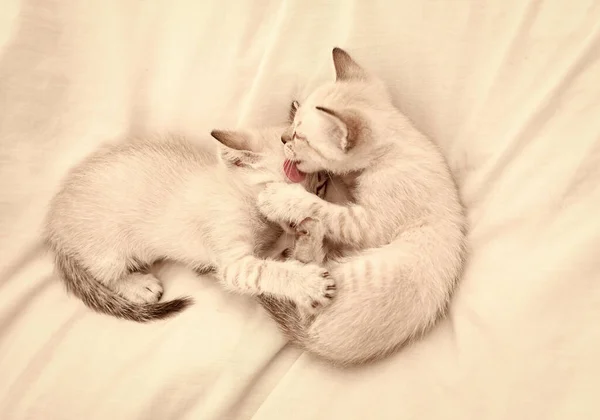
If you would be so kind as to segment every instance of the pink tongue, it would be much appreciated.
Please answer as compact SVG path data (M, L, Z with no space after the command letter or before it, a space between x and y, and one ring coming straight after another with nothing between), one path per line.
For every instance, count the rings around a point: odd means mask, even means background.
M291 182L296 183L302 182L306 178L306 174L297 169L296 163L286 159L283 164L283 168L286 175Z

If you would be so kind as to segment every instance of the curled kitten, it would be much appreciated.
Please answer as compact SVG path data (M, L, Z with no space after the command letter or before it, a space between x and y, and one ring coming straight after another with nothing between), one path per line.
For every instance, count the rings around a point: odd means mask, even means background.
M283 232L280 226L265 219L256 208L257 196L266 183L285 180L280 137L284 127L242 131L213 131L212 135L222 143L219 155L201 150L182 138L142 139L104 148L90 156L70 173L51 203L46 221L45 238L56 259L56 268L69 290L95 311L130 320L144 322L167 317L181 311L191 303L189 297L160 302L163 291L161 281L146 268L155 261L163 259L180 262L198 270L213 269L223 286L237 293L285 298L311 312L316 301L322 307L330 302L336 284L323 267L313 263L283 262L270 258L274 246ZM317 174L304 177L301 184L314 193L323 183Z
M297 179L323 170L332 175L332 181L351 187L351 201L342 202L349 197L331 197L340 189L329 186L325 201L308 193L298 184L275 183L268 185L258 198L259 210L274 222L299 224L308 217L315 222L306 230L311 232L313 251L312 258L321 263L322 253L319 249L324 239L334 246L325 253L324 264L337 283L339 295L332 304L315 315L305 316L304 310L285 300L266 298L261 302L289 338L310 352L338 364L356 364L380 358L427 331L444 313L462 268L466 247L465 231L466 221L453 178L440 150L394 107L387 89L383 82L366 72L343 50L336 48L332 51L337 80L316 89L297 110L292 126L282 136L289 173L298 174ZM342 258L331 258L334 249Z

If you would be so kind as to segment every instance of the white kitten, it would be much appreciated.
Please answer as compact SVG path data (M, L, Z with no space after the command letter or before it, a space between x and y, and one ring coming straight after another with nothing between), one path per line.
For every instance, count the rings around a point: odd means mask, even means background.
M306 248L302 258L325 259L321 249L323 237L331 242L345 257L327 261L326 266L338 284L338 298L315 317L306 317L291 304L267 297L261 301L287 335L309 351L340 364L359 363L382 357L428 329L444 312L462 267L465 250L465 218L449 168L437 147L411 124L393 105L385 85L358 66L346 52L336 48L333 53L337 82L324 85L311 94L297 111L293 126L283 137L289 170L295 180L302 180L307 172L327 171L350 188L351 202L339 204L330 203L306 192L300 184L271 183L259 196L259 208L270 221L298 223L307 234L299 245ZM328 187L328 194L337 191L334 184Z
M247 132L213 131L212 135L224 144L220 156L203 151L180 138L169 138L158 141L138 140L100 150L73 170L50 205L46 227L46 240L56 257L56 266L68 289L96 311L140 322L167 317L185 308L191 302L187 297L159 303L163 286L147 269L154 261L165 259L177 261L199 270L214 269L221 283L232 291L252 295L262 294L290 299L310 312L314 306L326 306L335 293L335 286L325 269L316 265L267 259L283 229L263 218L256 209L256 196L266 183L284 180L283 161L280 138L283 128ZM317 176L307 178L303 184L314 192L319 186Z

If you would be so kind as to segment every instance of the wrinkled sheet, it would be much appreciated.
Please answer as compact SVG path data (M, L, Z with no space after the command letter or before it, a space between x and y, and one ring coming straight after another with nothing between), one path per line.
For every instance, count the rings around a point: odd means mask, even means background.
M600 257L600 3L593 0L381 1L278 1L3 0L0 10L0 399L1 419L304 419L599 419L597 391L600 377ZM176 318L146 326L94 314L65 292L39 239L46 206L67 170L100 145L133 133L177 132L210 146L208 133L211 128L274 124L284 120L290 100L303 98L313 87L333 76L329 50L335 45L347 48L357 60L389 82L398 106L441 146L454 172L470 219L470 257L448 317L430 335L383 362L350 370L335 369L288 345L261 309L252 300L223 292L210 277L199 278L184 268L169 265L160 272L166 284L166 298L191 293L197 304Z

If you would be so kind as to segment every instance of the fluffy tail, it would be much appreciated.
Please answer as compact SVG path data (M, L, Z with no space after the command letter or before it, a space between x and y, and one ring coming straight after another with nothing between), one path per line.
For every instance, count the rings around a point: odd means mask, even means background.
M180 312L194 302L191 298L180 298L165 302L141 304L131 302L105 286L93 277L72 258L60 253L56 253L56 267L63 277L68 291L81 299L86 305L95 311L120 318L138 322L145 322L167 318Z

